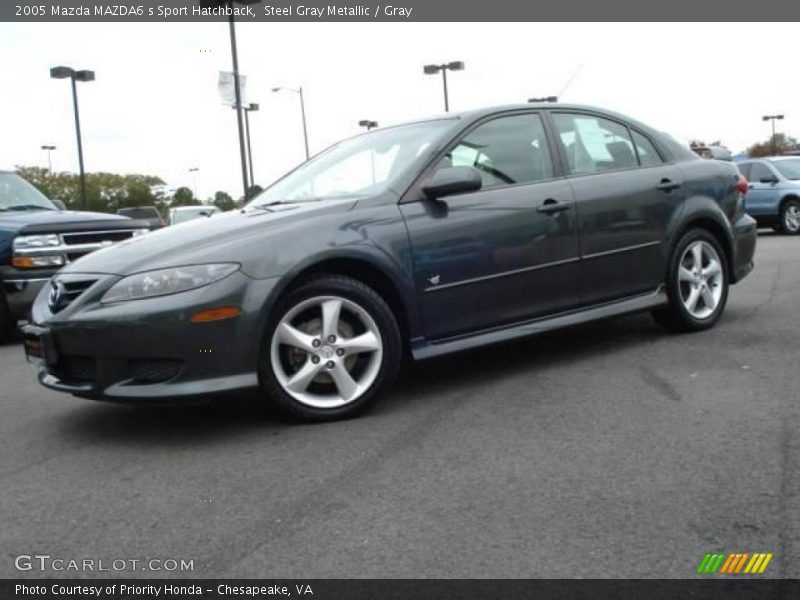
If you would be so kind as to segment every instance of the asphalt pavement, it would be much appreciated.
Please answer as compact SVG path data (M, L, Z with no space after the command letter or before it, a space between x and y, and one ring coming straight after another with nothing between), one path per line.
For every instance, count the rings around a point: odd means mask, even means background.
M39 387L18 343L0 346L0 577L97 576L96 572L16 570L18 555L44 554L63 559L193 560L192 572L111 571L102 576L278 577L283 578L448 577L494 578L563 577L691 577L706 551L775 553L765 576L800 577L800 386L800 240L766 233L759 238L756 270L731 292L726 313L715 330L691 335L666 334L646 314L616 319L407 367L395 392L363 419L323 425L295 425L252 408L247 398L228 399L206 407L149 408L118 406L78 399Z

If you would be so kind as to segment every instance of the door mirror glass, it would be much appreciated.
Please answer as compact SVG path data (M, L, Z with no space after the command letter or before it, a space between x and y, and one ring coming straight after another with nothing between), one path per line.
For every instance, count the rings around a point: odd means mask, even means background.
M51 199L51 202L59 209L57 210L63 211L67 210L67 207L63 200L57 199Z
M426 198L431 199L435 199L451 195L466 193L479 190L482 184L480 173L473 167L460 166L439 168L423 188L423 192Z

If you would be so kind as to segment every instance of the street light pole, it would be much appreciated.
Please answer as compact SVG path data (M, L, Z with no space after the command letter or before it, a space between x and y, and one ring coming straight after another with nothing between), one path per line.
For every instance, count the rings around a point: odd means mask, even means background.
M87 70L76 71L69 67L59 66L50 69L50 74L51 78L60 79L69 78L71 82L76 133L79 164L81 195L81 204L84 211L87 207L86 185L81 133L76 81L88 82L95 80L95 72Z
M424 65L423 72L426 74L435 74L441 71L442 75L444 98L445 112L449 112L449 103L447 81L447 71L449 70L453 71L464 70L464 61L453 61L449 63Z
M762 117L762 121L771 121L772 135L771 141L772 149L772 155L775 156L777 155L776 139L775 120L784 120L784 115L779 114L777 115L766 115Z
M245 202L249 199L249 191L246 158L245 154L244 133L239 70L234 18L233 13L233 0L229 0L228 5L231 9L231 13L229 17L229 23L231 47L232 63L234 83L235 103L239 139L241 168L243 188L244 193L243 198Z
M56 149L56 145L41 145L41 149L47 151L48 166L48 170L50 175L52 176L52 168L51 155L51 151Z
M284 90L299 94L303 131L306 161L310 158L306 116L305 110L303 90L302 85L297 88L298 89L278 86L272 88L271 92L277 92Z
M254 182L253 165L252 154L251 139L249 121L249 113L252 111L258 111L260 106L254 102L243 108L244 109L246 136L247 150L249 170L250 186L251 190L254 186Z
M193 193L195 200L198 200L197 194L196 179L196 175L195 175L199 170L199 168L195 167L191 168L187 170L192 174L193 188Z

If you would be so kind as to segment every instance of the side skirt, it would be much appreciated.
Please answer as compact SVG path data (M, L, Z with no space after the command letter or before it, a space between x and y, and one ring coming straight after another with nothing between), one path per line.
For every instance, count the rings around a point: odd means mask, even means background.
M417 361L477 347L539 334L552 330L581 324L600 319L647 310L661 306L668 302L666 292L661 285L657 290L649 293L611 302L584 308L578 310L479 332L430 342L423 340L415 340L412 347L412 355Z

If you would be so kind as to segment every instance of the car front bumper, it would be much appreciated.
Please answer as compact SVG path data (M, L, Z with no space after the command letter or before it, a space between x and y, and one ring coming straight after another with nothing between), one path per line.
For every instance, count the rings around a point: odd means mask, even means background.
M62 311L54 314L48 306L49 283L39 292L32 310L32 324L23 327L23 335L44 335L51 352L38 366L38 379L45 387L87 398L145 403L195 398L258 386L258 359L266 320L265 301L271 297L276 279L254 280L238 272L222 280L198 289L167 296L104 305L98 301L105 292L119 278L105 275ZM239 316L221 321L194 323L189 319L195 312L234 305L242 310Z

